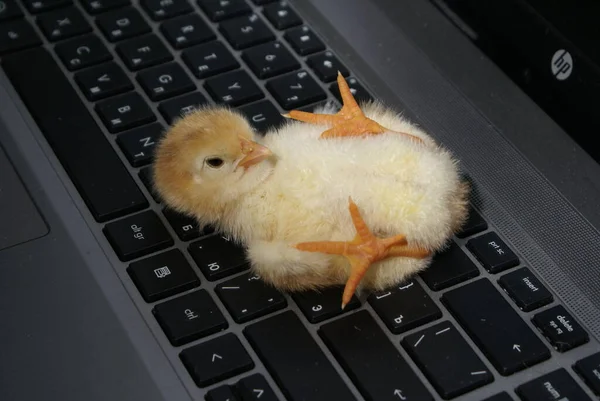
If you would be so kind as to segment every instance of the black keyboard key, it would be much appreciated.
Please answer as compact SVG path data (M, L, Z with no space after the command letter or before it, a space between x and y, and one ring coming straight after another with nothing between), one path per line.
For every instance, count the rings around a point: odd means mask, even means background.
M130 91L134 88L133 84L123 70L113 61L93 67L76 73L74 77L81 90L90 101L95 101L126 92Z
M169 61L173 60L173 56L159 38L155 35L151 34L145 36L134 38L119 44L116 49L121 58L130 70L135 71Z
M0 26L0 55L40 45L42 43L40 38L31 25L25 19L19 19L17 20L3 22Z
M523 401L592 401L590 397L586 395L582 388L575 381L564 368L560 368L517 387L515 391Z
M223 103L232 106L236 106L263 98L264 94L248 73L242 70L238 70L209 79L205 83L206 89L215 101L219 103Z
M518 314L494 287L488 279L481 279L447 292L442 297L443 301L465 330L486 355L501 374L506 376L534 365L550 358L550 351L534 333Z
M96 110L103 122L111 133L116 133L148 123L155 121L156 117L143 98L137 92L131 92L98 102L96 106Z
M141 0L140 3L146 12L153 20L158 21L194 11L188 0Z
M321 401L342 400L347 401L356 400L334 368L332 364L320 348L299 318L292 311L287 311L248 326L244 329L244 333L271 375L289 401L298 401L302 400Z
M196 219L190 216L185 215L169 208L163 209L163 213L178 236L183 241L187 241L213 233L214 229L210 226L200 227Z
M174 18L163 23L161 25L160 29L164 36L175 49L180 49L212 40L216 38L215 34L209 26L196 14L190 14Z
M432 396L396 348L369 313L365 309L322 326L318 332L365 399L369 401L395 401L399 399L416 400L433 400Z
M179 346L228 328L228 324L223 315L218 308L214 301L206 290L202 289L180 296L156 305L152 311L155 317L171 343L175 346Z
M458 331L450 322L446 321L405 337L401 342L407 352L428 378L442 398L451 399L485 385L493 381L493 375Z
M466 245L483 266L487 270L491 273L497 273L518 265L520 260L514 253L500 238L495 232L489 232L468 241Z
M151 31L150 27L138 10L132 7L125 7L105 13L97 17L97 23L100 28L108 40L112 42L115 42L136 36L142 35Z
M242 397L242 400L247 401L278 401L277 397L263 375L256 373L240 380L237 385L238 390Z
M204 78L235 69L239 67L239 63L221 42L216 41L193 47L182 52L182 59L195 76L199 78Z
M512 272L504 275L497 281L500 285L517 305L522 311L531 311L552 302L553 296L537 277L534 276L528 268L524 267Z
M253 3L257 5L263 5L277 1L278 0L252 0Z
M7 56L3 60L3 68L43 133L49 142L95 219L101 222L139 210L147 206L148 202L108 141L82 102L80 97L50 54L42 47ZM53 96L40 96L40 88L44 88L44 92Z
M152 197L157 203L161 203L161 199L160 199L158 194L153 185L152 172L151 167L141 168L139 174L140 179Z
M73 7L69 7L42 14L37 17L37 22L47 39L52 42L83 34L91 31L92 28L77 8Z
M325 50L325 46L321 40L314 34L310 28L306 26L302 26L287 30L284 37L299 55L307 55Z
M256 275L252 273L248 273L219 284L216 288L217 294L237 323L243 323L283 308L287 306L287 302L283 295L273 287L265 283Z
M421 277L431 290L438 291L444 289L479 275L480 273L477 267L460 247L452 241L447 249L434 255L431 265L425 270L420 273Z
M343 286L335 286L322 289L315 291L305 291L293 292L291 295L308 321L312 323L317 323L342 314L357 308L362 304L354 294L350 301L346 306L344 310L341 309L340 301L342 297L343 290Z
M183 350L180 354L180 358L195 382L200 387L204 387L234 376L252 369L254 367L254 363L238 338L233 333L228 333L214 339Z
M120 260L127 261L158 251L173 245L173 240L163 224L154 211L148 210L107 224L103 230L108 240L114 249Z
M156 145L164 133L164 127L159 123L155 123L139 127L121 134L117 138L117 143L133 167L138 167L149 164L152 161Z
M514 401L513 398L511 398L507 392L502 392L488 398L482 401Z
M264 21L256 14L250 14L252 15L237 18L224 22L220 24L220 30L225 37L235 49L242 49L276 39L273 32L269 29Z
M349 77L349 71L332 52L326 50L326 52L313 55L307 58L307 63L315 72L318 77L324 82L331 82L337 80L338 70L345 77Z
M266 17L271 23L275 27L280 30L282 30L298 25L303 24L301 19L294 10L289 7L288 3L284 1L280 1L280 2L268 5L264 7L263 12Z
M488 224L476 210L471 207L469 210L469 214L468 219L460 231L455 235L460 238L465 238L486 230L488 228Z
M159 106L159 110L169 125L173 124L175 120L195 111L196 110L209 103L207 99L200 92L194 92L163 102Z
M351 93L356 100L359 104L366 102L372 101L374 99L358 81L356 78L351 77L346 79L348 85ZM337 81L330 86L330 90L335 97L339 102L343 102L342 101Z
M278 109L274 106L272 102L268 100L262 100L251 104L239 107L238 110L243 113L257 132L264 135L268 130L276 128L282 125L286 121Z
M23 12L18 4L16 0L0 0L0 21L12 19L23 16Z
M35 14L62 7L72 4L72 0L22 0L26 7L31 13Z
M169 251L162 253L131 263L127 269L130 276L142 296L146 302L154 302L196 287L200 286L200 281L194 271L181 252L177 248Z
M573 368L579 376L583 379L586 384L596 395L600 396L600 351L594 354L577 361L574 365Z
M171 97L194 90L196 87L194 83L180 65L174 61L170 63L165 64L140 72L137 77L138 80L150 98L154 101L162 100Z
M535 325L550 342L554 348L560 352L565 352L583 344L589 342L589 334L562 305L558 305L536 314L532 320Z
M251 9L245 0L198 0L198 4L212 21L220 21L242 15L251 13Z
M232 241L220 235L214 235L193 243L189 247L189 252L202 272L209 281L213 281L230 275L248 269L249 265L243 248L239 246Z
M279 42L272 42L253 47L245 51L241 56L257 77L262 79L271 77L300 68L300 64L288 50Z
M93 15L101 13L110 10L130 5L130 0L79 0L87 12Z
M383 291L371 294L368 299L369 302L373 308L392 333L399 334L435 320L442 317L442 313L430 297L416 280L412 280L387 291Z
M218 387L207 392L205 399L207 401L243 401L237 397L233 390L231 386L227 385L222 386Z
M282 108L288 110L295 109L326 98L326 94L312 77L306 71L302 70L301 71L272 79L266 85L267 89L270 91Z
M56 45L55 50L67 69L74 71L83 68L95 65L112 60L112 56L107 48L97 36L90 34L69 40Z

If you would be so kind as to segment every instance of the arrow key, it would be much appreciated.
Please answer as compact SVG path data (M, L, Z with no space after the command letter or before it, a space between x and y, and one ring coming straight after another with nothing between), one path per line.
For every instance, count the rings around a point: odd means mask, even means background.
M195 382L200 387L205 387L215 383L229 378L252 369L255 365L254 363L236 335L232 333L228 333L209 341L204 342L186 349L180 353L180 358Z
M206 397L205 396L206 401L241 401L234 393L232 387L228 385L225 385L218 387L207 392Z
M278 399L264 377L258 373L244 378L238 382L237 387L244 401L252 401L256 400L261 401L278 401Z

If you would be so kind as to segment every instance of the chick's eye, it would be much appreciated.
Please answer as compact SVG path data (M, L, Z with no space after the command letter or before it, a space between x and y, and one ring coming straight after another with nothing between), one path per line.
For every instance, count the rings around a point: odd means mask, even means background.
M224 162L221 158L216 158L210 158L206 160L207 165L214 168L218 168L222 166Z

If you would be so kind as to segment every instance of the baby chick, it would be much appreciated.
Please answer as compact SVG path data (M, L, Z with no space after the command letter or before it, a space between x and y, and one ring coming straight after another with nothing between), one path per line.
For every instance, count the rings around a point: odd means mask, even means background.
M469 188L460 178L455 159L426 133L377 101L359 107L342 75L337 76L344 107L335 115L333 109L322 109L320 114L292 111L286 124L262 136L255 134L248 122L241 114L223 106L206 107L182 118L169 129L157 147L153 166L154 182L157 192L169 207L195 217L201 225L210 225L244 245L252 268L265 282L287 291L312 290L328 286L345 284L342 302L342 309L358 289L382 290L397 284L427 267L433 254L441 249L466 220Z

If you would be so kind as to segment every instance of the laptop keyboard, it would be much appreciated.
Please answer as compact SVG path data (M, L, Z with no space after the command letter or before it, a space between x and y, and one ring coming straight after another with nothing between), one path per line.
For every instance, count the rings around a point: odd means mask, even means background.
M562 399L590 400L583 390L600 393L600 353L592 353L540 375L534 368L589 343L591 338L496 231L473 209L466 227L453 240L448 250L437 255L430 269L390 290L374 293L362 300L355 296L343 312L339 306L342 287L287 295L267 286L250 271L242 249L221 234L161 205L152 187L150 171L154 147L167 126L178 117L208 103L227 104L242 111L260 133L283 122L281 113L295 108L309 110L327 100L340 106L335 73L342 71L358 100L372 97L335 54L288 3L269 0L140 0L0 0L0 54L2 65L119 260L125 265L123 279L133 284L138 302L152 305L147 318L155 321L162 331L155 333L164 346L177 349L175 362L184 367L187 377L208 401L267 400L347 400L415 400L454 399L526 370L533 370L521 384L498 393L487 401Z

